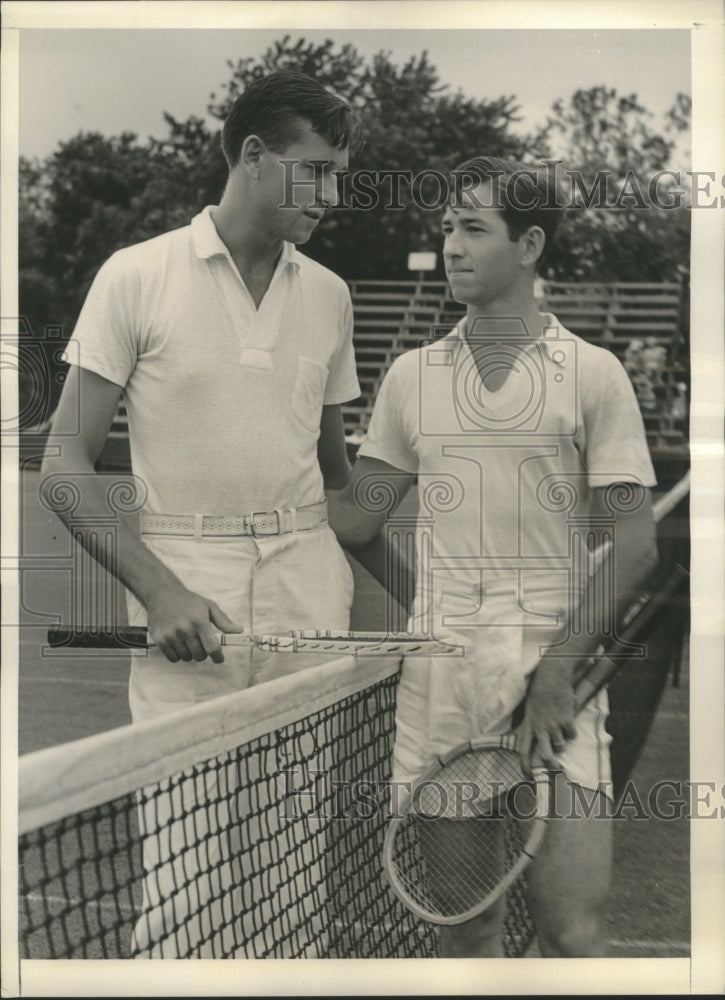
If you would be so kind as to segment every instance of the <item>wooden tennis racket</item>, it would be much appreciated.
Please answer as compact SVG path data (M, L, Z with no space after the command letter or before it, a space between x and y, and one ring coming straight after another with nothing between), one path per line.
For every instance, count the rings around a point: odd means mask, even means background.
M521 769L515 732L499 736L483 737L462 744L440 757L414 785L389 822L384 843L383 862L393 891L415 915L436 924L461 924L487 909L506 892L535 856L543 840L550 811L554 773L539 766L528 779ZM658 569L622 619L619 636L589 661L575 689L576 711L580 711L609 681L625 660L632 659L631 644L641 641L654 627L659 617L674 607L690 576L680 564L666 564Z
M414 633L317 630L293 630L282 634L218 633L217 637L222 646L231 647L253 646L261 650L272 652L313 652L326 655L387 656L405 657L458 654L459 647L428 636ZM110 630L82 627L77 629L63 628L51 628L48 632L48 645L53 648L116 649L147 649L153 647L145 627L128 626Z

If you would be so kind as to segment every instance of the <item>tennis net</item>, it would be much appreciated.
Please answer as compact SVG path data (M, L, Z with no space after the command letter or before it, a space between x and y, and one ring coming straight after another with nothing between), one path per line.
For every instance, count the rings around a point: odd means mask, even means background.
M153 722L137 724L22 757L19 769L19 921L21 958L234 957L267 958L314 957L346 958L436 957L437 929L409 914L386 883L381 862L388 804L399 661L394 657L354 660L347 656ZM675 649L687 627L685 613L670 618L644 663L620 673L610 688L615 790L625 781L646 738ZM511 958L525 954L534 938L523 878L509 892L503 947ZM656 511L661 527L676 504L681 516L688 484L680 484Z
M29 755L20 764L20 918L21 958L226 957L431 957L437 955L436 929L415 919L396 899L384 880L381 861L393 735L398 662L389 658L372 661L337 660L152 723L143 723ZM506 927L506 951L513 956L524 953L533 936L522 884L512 893Z

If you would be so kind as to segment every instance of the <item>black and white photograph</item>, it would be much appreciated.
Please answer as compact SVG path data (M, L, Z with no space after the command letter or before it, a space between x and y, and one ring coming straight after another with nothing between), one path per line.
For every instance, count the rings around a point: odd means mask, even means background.
M724 459L725 341L725 23L719 3L417 2L19 2L2 3L2 669L0 683L2 781L1 982L4 996L720 994L725 991Z

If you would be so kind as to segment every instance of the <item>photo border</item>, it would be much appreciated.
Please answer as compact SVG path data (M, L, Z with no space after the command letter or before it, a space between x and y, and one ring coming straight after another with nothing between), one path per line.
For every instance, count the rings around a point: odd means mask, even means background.
M569 992L622 994L722 992L725 975L725 920L723 916L725 833L722 823L692 823L692 955L689 959L519 960L515 967L493 960L482 969L477 960L457 960L453 970L446 960L309 960L305 961L247 960L244 968L220 962L164 962L161 966L126 961L24 961L17 975L17 885L13 894L17 836L17 690L18 628L2 628L3 671L0 679L2 780L2 986L8 996L88 996L349 995L362 984L367 995L473 995ZM3 2L2 121L3 316L17 316L17 183L19 30L30 28L240 28L311 29L430 28L438 30L563 29L691 30L693 94L693 170L725 170L722 7L708 0L683 5L662 0L633 4L598 1L585 3L527 0L464 2L280 2L151 2L141 3ZM693 212L691 276L692 306L692 404L690 430L692 486L691 778L725 784L725 758L722 615L724 587L723 502L723 255L725 211L722 204L711 211ZM17 500L19 485L16 448L7 447L2 454L2 622L17 621ZM17 392L3 379L3 415L17 408Z

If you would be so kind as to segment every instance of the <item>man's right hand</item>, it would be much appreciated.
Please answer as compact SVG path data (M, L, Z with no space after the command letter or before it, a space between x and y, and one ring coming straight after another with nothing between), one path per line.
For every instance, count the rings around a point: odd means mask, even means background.
M172 589L166 588L155 598L147 603L148 623L148 632L150 640L159 647L169 661L174 663L180 660L201 662L208 656L216 663L222 663L224 659L223 650L215 632L232 633L241 633L244 628L232 621L216 603L180 586Z

